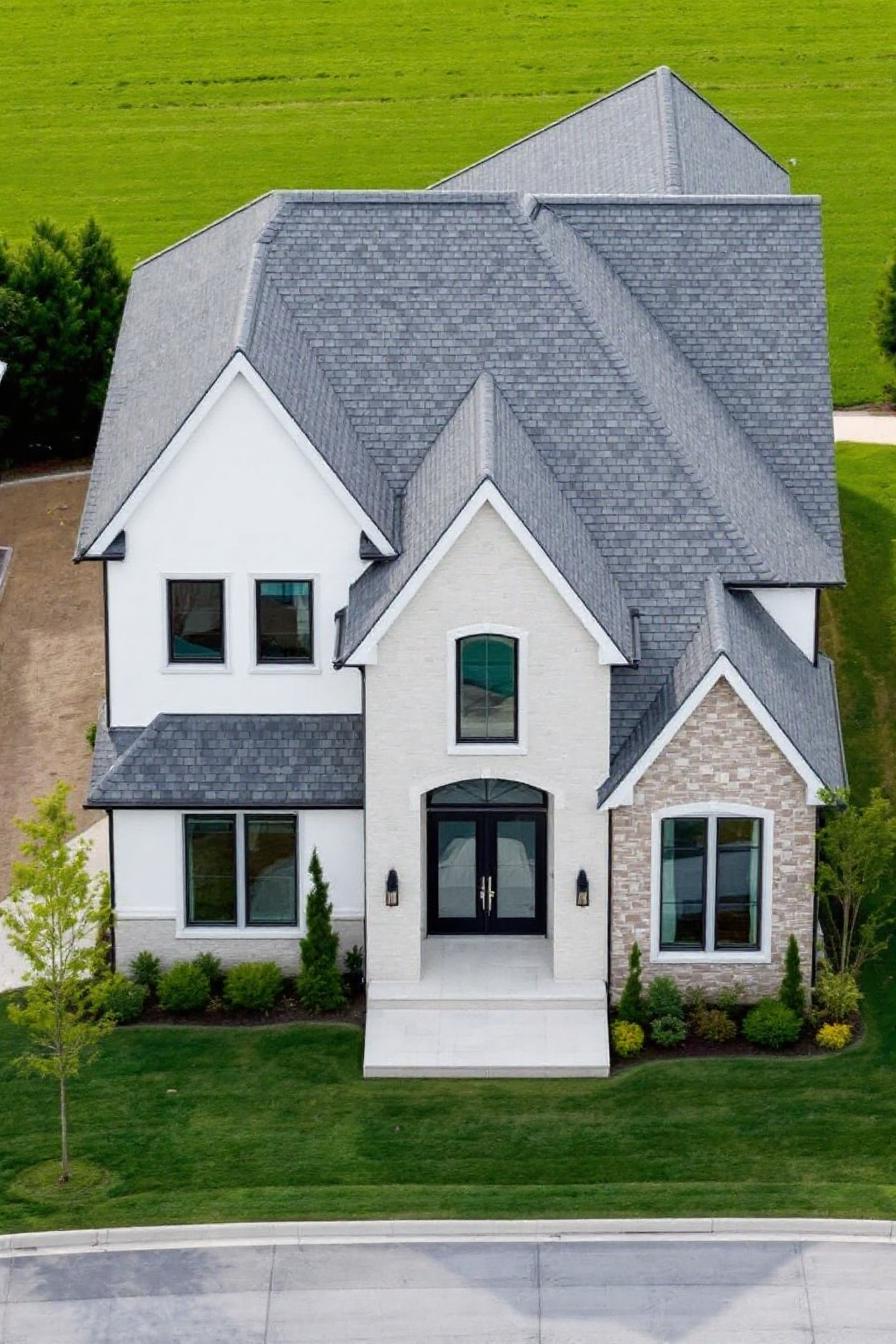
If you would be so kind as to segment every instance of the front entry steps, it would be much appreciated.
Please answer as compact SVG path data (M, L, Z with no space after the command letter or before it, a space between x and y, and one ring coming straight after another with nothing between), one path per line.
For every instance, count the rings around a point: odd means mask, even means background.
M424 942L420 981L371 981L368 987L364 1064L364 1077L606 1077L610 1071L606 994L604 981L561 982L553 980L550 943L537 937L433 937Z

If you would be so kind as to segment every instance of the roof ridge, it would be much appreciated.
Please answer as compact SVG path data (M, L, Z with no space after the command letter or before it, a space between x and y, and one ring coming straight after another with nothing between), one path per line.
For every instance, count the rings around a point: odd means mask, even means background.
M476 413L476 425L481 472L494 479L496 452L496 390L494 377L485 370L477 379L471 394L474 398Z
M722 652L730 649L731 635L725 603L725 587L719 574L713 573L706 577L704 588L705 593L707 624L712 649L716 652Z
M756 448L725 406L665 330L603 256L545 205L532 218L521 221L610 358L616 355L617 367L657 429L671 443L688 475L694 479L759 578L795 580L802 563L810 559L819 571L806 569L806 582L824 582L828 569L840 573L834 557L786 485ZM669 387L679 392L686 386L686 415L703 414L707 439L728 448L735 471L714 470L715 456L707 453L699 460L687 451L686 438L675 425L683 410L674 399L662 396L663 389L649 384L657 375L657 355L662 353L670 365ZM625 321L612 321L613 337L598 317L592 295L569 272L570 250L578 267L609 291L609 301L624 311ZM798 532L787 573L778 573L769 561L771 530L778 541L788 533L781 523ZM778 514L777 524L767 516L771 510L756 511L752 502L758 487ZM634 323L636 340L620 347L619 340ZM755 478L752 491L748 480L740 481L742 473Z
M667 193L678 195L682 194L682 170L677 121L671 82L672 73L667 65L661 65L656 71L657 108L660 134L661 168Z

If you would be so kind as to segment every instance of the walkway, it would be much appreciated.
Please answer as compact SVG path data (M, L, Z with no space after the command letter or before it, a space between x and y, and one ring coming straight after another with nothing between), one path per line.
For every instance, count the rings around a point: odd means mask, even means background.
M779 1239L693 1235L607 1236L512 1235L459 1237L432 1233L416 1242L408 1234L360 1240L335 1235L241 1244L194 1241L189 1245L111 1246L77 1252L55 1248L0 1254L0 1336L1 1344L142 1344L336 1344L462 1344L659 1344L892 1344L896 1337L896 1244L891 1240L825 1240L784 1234ZM197 1230L227 1238L226 1228Z
M871 413L860 411L842 411L833 413L835 441L890 445L896 445L896 413Z

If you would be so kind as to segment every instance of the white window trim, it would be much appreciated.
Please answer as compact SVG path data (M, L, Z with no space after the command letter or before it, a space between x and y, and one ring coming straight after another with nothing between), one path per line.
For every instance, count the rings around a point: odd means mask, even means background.
M528 632L515 627L492 623L481 623L453 629L446 634L446 660L447 710L446 715L447 749L448 755L509 757L528 755L528 707L527 698L528 676ZM513 742L459 742L456 735L457 719L456 646L460 639L482 634L491 634L511 638L517 641L517 740Z
M700 803L678 805L654 811L652 815L650 961L661 964L709 963L724 964L768 964L771 960L771 933L773 910L772 888L773 880L774 812L765 808L722 801L708 801ZM760 947L755 950L660 950L661 840L662 821L666 818L700 816L715 820L721 817L754 817L763 821L760 908ZM709 937L715 923L715 827L710 827L708 836L706 926Z
M320 675L322 670L321 661L321 643L320 622L318 618L321 587L319 574L304 572L288 573L278 572L253 572L248 576L249 590L248 606L250 619L249 671L251 675L274 676ZM308 663L258 663L257 658L257 638L256 581L310 582L312 590L312 661Z
M293 809L251 808L240 809L222 808L184 809L179 814L181 870L181 887L176 916L176 937L186 939L238 939L249 940L294 939L304 934L304 893L301 880L303 847L303 821L301 812ZM296 867L297 923L272 926L259 926L246 924L245 853L245 816L294 816L296 820ZM191 924L187 922L186 834L184 817L203 816L233 816L236 820L236 827L237 923L233 925Z
M219 571L209 572L198 570L166 572L160 575L162 620L161 625L161 671L163 675L230 675L233 670L231 658L233 639L231 592L231 582L232 574ZM223 583L224 656L224 662L173 663L169 661L169 632L168 581L219 581Z

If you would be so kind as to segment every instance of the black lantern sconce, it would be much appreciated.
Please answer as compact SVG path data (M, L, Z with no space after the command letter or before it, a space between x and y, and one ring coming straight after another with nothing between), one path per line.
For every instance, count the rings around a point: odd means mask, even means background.
M385 903L387 907L397 907L399 903L399 885L397 873L395 869L391 868L387 874L385 892Z
M588 907L590 903L590 896L589 885L587 875L584 869L580 869L577 876L576 883L576 905L579 907Z

